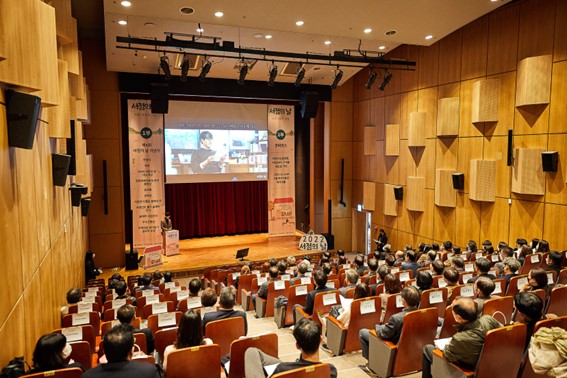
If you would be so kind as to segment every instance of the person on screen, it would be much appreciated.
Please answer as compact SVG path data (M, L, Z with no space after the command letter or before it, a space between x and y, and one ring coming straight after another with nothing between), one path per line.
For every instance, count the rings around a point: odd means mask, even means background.
M171 214L168 212L165 213L165 218L162 220L160 225L162 230L162 233L172 230L172 227Z
M205 173L219 173L223 169L226 156L222 156L218 161L214 161L214 157L217 152L211 149L213 136L210 131L204 131L200 133L199 141L200 139L200 148L191 155L191 168L194 174Z

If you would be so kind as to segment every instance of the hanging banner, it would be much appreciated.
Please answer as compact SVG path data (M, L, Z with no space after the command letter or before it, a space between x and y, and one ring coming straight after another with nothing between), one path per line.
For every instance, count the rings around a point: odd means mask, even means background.
M294 106L268 105L268 143L269 159L268 204L268 228L269 236L283 236L294 235L296 229L295 206L295 190L294 137Z
M128 123L129 145L130 175L130 187L131 207L133 214L133 232L134 248L162 244L160 221L164 215L164 202L163 151L163 115L151 113L150 100L128 100Z

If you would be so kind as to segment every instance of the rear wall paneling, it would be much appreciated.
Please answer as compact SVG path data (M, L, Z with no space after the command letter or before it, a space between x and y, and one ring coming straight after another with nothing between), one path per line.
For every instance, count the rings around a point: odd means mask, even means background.
M489 26L487 68L488 75L512 71L516 69L518 50L518 34L520 6L516 4L494 12L489 15Z
M497 197L494 203L486 202L482 202L481 207L481 219L480 236L479 240L491 240L495 244L500 241L509 242L510 216L510 206L507 198L501 198Z
M535 237L541 239L543 234L544 203L540 202L536 202L513 199L510 211L510 228L509 241L512 242L519 238L523 238L530 239Z
M460 49L462 41L462 29L459 29L446 37L439 41L439 75L438 84L440 85L459 81L461 77L461 54Z
M518 61L528 57L552 54L555 28L555 19L554 15L557 4L557 0L533 0L521 2L520 7L519 42L518 55Z
M376 130L376 140L383 141L385 138L384 108L384 97L378 97L380 98L375 98L371 100L370 124L375 126Z
M563 21L567 19L567 3L564 1L557 1L557 7L555 25L554 57L554 62L563 60L567 60L567 40L564 35L567 35L567 24Z
M432 87L438 84L439 64L439 43L437 42L430 46L421 46L419 50L419 66L418 75L419 77L418 88L423 88Z
M549 133L561 133L567 131L567 101L564 100L567 98L567 60L553 64L552 75L551 100L550 109L550 116Z
M462 28L462 61L461 80L467 80L481 77L486 75L487 69L487 59L486 59L488 48L488 17L484 16L470 23Z

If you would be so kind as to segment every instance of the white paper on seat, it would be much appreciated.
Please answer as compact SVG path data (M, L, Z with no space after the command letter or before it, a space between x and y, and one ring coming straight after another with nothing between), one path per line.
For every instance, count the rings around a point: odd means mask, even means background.
M291 274L289 275L293 274L294 274L294 273L293 269L288 269L284 272L287 274Z
M396 267L394 267L390 269L390 273L393 274L397 273L397 271L398 273L400 269Z
M159 295L149 295L151 296L146 296L146 304L151 304L158 303L159 301Z
M493 294L501 294L502 292L502 286L501 288L502 282L494 282L495 284L495 291L494 289Z
M517 280L517 288L520 289L524 284L528 282L528 277L524 277Z
M430 304L434 304L441 303L443 302L443 298L442 291L434 291L429 293L429 300Z
M463 277L463 283L467 283L469 279L473 278L474 277L473 273L468 273L470 274L463 274L462 279Z
M483 257L483 253L481 252L477 252L475 255L476 259L479 259Z
M410 278L410 273L408 272L402 272L401 274L400 272L399 278L400 282L404 282L409 280Z
M539 255L535 254L536 255L532 255L530 258L531 263L538 263L539 261Z
M154 290L152 289L148 289L150 290L142 290L142 296L145 296L143 297L154 295Z
M260 286L261 286L262 283L267 282L267 277L259 277L257 281L259 287Z
M99 287L88 287L88 293L95 293L95 294L99 291Z
M309 277L301 277L300 280L301 284L310 284L311 282L311 278Z
M472 263L468 264L465 264L465 272L474 272L474 264Z
M83 300L83 301L87 301L84 299L89 299L89 302L95 302L96 300L96 293L88 292L86 293L84 293Z
M187 290L181 290L177 292L177 299L178 301L189 297L189 291Z
M330 293L332 294L324 294L323 297L323 305L326 306L330 305L337 304L335 293Z
M445 287L447 286L447 282L442 278L438 280L438 287L441 288Z
M274 289L277 290L281 290L285 289L285 281L281 280L277 280L279 281L274 281Z
M554 283L554 279L553 274L552 272L548 272L547 274L548 280L548 284L552 284Z
M327 282L326 286L330 288L335 288L335 282L331 281L329 282Z
M165 290L166 289L170 289L174 287L176 287L176 283L174 282L168 282L164 283L164 285Z
M307 295L308 291L307 288L308 287L303 285L296 287L296 288L295 292L296 296Z
M260 273L260 271L259 270L251 270L253 271L250 273L255 274L258 276Z
M303 275L306 277L307 277L311 278L312 276L312 272L307 272Z
M351 264L343 264L342 267L343 268L347 269L351 267Z
M468 258L466 254L462 254L461 256L465 262L466 260L467 262Z
M113 309L118 308L126 304L126 299L116 299L112 301L112 307Z
M396 295L396 308L402 308L403 306L402 298L401 295L397 294Z
M167 312L163 313L159 313L158 316L158 327L176 326L176 320L175 313L173 312Z
M68 342L81 341L83 336L82 327L78 326L80 327L74 327L62 328L61 333L66 337L67 341Z
M189 297L187 300L187 305L188 309L197 308L202 306L201 298L199 297Z
M434 340L434 343L437 348L441 350L444 350L445 348L450 342L452 338L450 336L449 338L445 338Z
M340 295L339 297L342 307L345 308L350 307L353 300L353 298L347 298Z
M181 291L181 287L179 286L176 286L169 288L170 295L172 293Z
M375 305L375 301L373 300L368 300L360 303L360 313L362 314L375 313L376 311Z
M378 262L378 266L380 266L386 264L386 261L384 260L379 260Z
M91 304L96 302L96 297L83 297L81 300L82 303L87 303Z
M85 302L79 302L77 305L77 312L80 313L89 312L93 311L93 303Z
M167 303L165 302L160 302L158 303L153 303L152 306L152 314L156 314L163 313L167 312Z
M491 255L491 261L494 262L495 262L499 261L499 256L495 254Z
M72 314L72 325L75 326L86 324L89 324L90 320L90 313L88 312L84 312L86 313L82 313Z
M462 286L461 289L460 295L464 297L473 297L474 295L474 290L473 285L468 285L466 286Z
M232 273L232 279L234 280L241 275L240 274L239 272L235 272L237 273Z
M289 281L291 280L291 276L288 274L283 274L285 275L281 275L281 280L285 281Z

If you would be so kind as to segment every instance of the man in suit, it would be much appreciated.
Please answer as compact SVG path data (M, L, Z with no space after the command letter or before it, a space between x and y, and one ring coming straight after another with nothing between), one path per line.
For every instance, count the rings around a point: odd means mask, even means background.
M137 305L137 301L135 297L131 296L126 293L127 289L127 284L123 281L118 281L116 284L114 289L116 294L117 295L115 299L129 299L132 301L132 305L135 306Z
M477 276L473 277L466 282L469 283L474 283L481 277L486 277L492 279L490 280L495 280L496 276L493 274L489 273L491 266L491 264L489 260L485 258L479 258L475 260L475 271L477 274Z
M507 257L503 262L503 267L504 265L503 272L504 273L503 277L506 282L506 287L507 287L509 283L511 278L518 275L517 272L518 270L521 266L520 262L516 259L512 257Z
M252 302L255 308L256 298L257 297L259 297L263 299L267 299L268 293L268 287L270 282L274 282L278 279L279 271L277 267L278 266L271 266L268 271L269 275L269 279L261 284L256 295L252 295Z
M411 250L407 252L406 253L405 257L405 261L401 266L401 270L412 270L415 278L416 274L417 270L422 267L421 266L416 260L417 260L417 255L415 251Z
M290 285L299 284L301 283L301 278L308 278L305 274L307 273L309 266L307 262L303 261L298 265L298 273L297 277L291 279Z
M172 223L169 211L165 213L165 218L161 221L161 225L162 233L172 230Z
M345 278L344 285L346 286L343 286L339 289L342 296L346 298L346 293L348 289L355 288L358 282L359 276L356 270L352 269L348 269L345 273Z
M244 320L244 328L245 330L244 335L248 334L247 333L247 322L246 313L242 311L238 310L234 310L234 308L236 297L236 290L232 287L226 287L221 290L219 300L220 305L220 309L217 311L205 313L202 320L203 333L205 334L206 324L212 321L219 320L236 317L242 317Z
M313 277L315 282L316 288L308 293L306 299L306 305L303 307L297 303L294 307L293 315L294 317L294 325L295 323L295 307L302 307L305 312L310 315L313 315L314 299L316 294L322 292L330 291L335 289L330 288L326 286L327 280L327 275L323 271L319 270L315 272Z
M126 304L118 308L116 315L121 324L128 327L132 333L141 333L145 334L146 338L146 343L149 354L153 353L154 349L154 336L149 328L139 329L134 328L131 324L132 321L135 317L135 310L133 306L128 304Z
M140 278L140 282L142 286L140 286L136 288L136 293L137 291L150 290L159 290L159 287L152 285L152 275L149 273L144 273L144 275Z
M132 361L134 342L133 334L129 327L121 324L114 327L109 330L104 337L103 342L106 357L108 362L97 366L86 371L82 376L86 378L101 378L124 377L149 378L161 378L154 365L143 362Z

